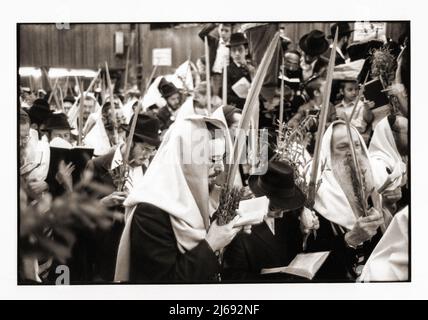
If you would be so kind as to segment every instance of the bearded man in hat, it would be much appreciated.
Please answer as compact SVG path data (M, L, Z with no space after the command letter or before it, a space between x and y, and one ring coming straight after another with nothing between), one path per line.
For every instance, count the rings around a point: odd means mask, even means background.
M330 34L329 39L334 39L337 30L338 34L338 38L337 43L335 61L335 65L339 65L344 64L350 61L350 60L347 54L347 47L349 46L351 39L351 35L353 31L350 26L348 22L339 22L332 24L330 29L331 33ZM325 52L324 57L328 59L330 57L331 51L333 47L333 44L330 44L329 49Z
M240 233L226 249L224 256L225 273L223 277L226 281L241 282L286 281L288 276L281 275L269 276L260 275L261 269L287 266L302 249L302 235L298 218L305 201L305 197L301 190L295 185L293 168L285 162L277 161L270 161L266 174L258 176L250 176L249 183L250 188L256 197L265 196L269 198L269 210L262 223L252 227L251 234Z
M173 83L168 81L164 78L162 78L159 83L158 88L162 96L166 101L167 105L161 108L158 113L157 116L160 121L160 128L162 131L167 130L170 126L175 120L177 115L178 110L181 105L181 98L180 93L177 87Z
M363 138L354 127L350 127L353 143L355 147L356 157L361 169L362 183L367 199L361 199L361 187L356 181L356 172L353 165L349 141L345 122L339 120L332 123L326 131L322 140L320 161L324 170L320 171L318 175L322 181L315 198L314 209L319 220L319 229L308 237L307 247L309 252L332 251L316 276L320 279L330 281L354 281L360 273L365 262L381 237L381 228L386 230L386 224L384 218L384 213L379 206L378 196L374 189L374 174ZM363 201L366 201L366 212L364 212Z
M250 84L253 76L255 72L255 68L248 63L246 58L248 54L248 41L243 33L233 33L231 37L228 47L230 48L230 58L229 65L227 69L227 99L228 103L234 105L240 109L242 109L245 103L246 97L239 96L232 88L235 84L243 78ZM219 91L222 92L222 87Z
M329 46L329 44L325 36L324 32L317 30L313 30L307 34L301 37L299 41L299 46L303 52L303 56L301 60L301 66L303 73L303 79L306 80L318 75L322 76L326 70L328 65L328 59L322 56L327 50Z
M210 222L211 211L209 204L209 193L218 176L224 171L223 160L226 140L224 134L227 129L224 121L214 117L215 112L211 117L192 114L177 120L172 128L167 133L141 184L131 192L125 203L127 212L126 225L122 236L117 259L115 281L137 283L202 283L214 281L219 271L218 257L215 253L225 247L241 229L234 227L236 219L224 226L219 226L216 221ZM219 129L223 135L213 135L209 129Z
M123 203L129 193L142 179L151 159L160 143L158 134L159 130L159 119L145 114L139 114L138 116L128 161L129 167L127 171L122 171L123 161L127 145L126 143L120 144L114 147L106 154L90 161L87 166L89 170L93 172L93 180L111 188L115 191L99 200L105 207L116 210L123 213ZM85 280L113 281L117 250L121 234L124 226L123 219L114 222L110 230L104 231L97 231L91 247L92 252L89 252L87 258L93 261L93 269L87 270L80 276L90 278ZM127 136L130 134L127 128ZM132 116L130 123L134 120Z
M144 172L147 168L150 160L160 143L158 134L159 128L159 120L154 117L144 114L140 114L137 119L137 123L133 137L129 159L130 172L125 187L129 192L136 182L140 180ZM119 188L115 179L115 175L114 170L123 164L123 158L127 146L126 142L114 147L106 154L90 161L88 165L94 172L94 180L110 186L115 189ZM101 202L108 207L112 207L116 205L121 205L125 197L126 192L113 192L112 194L101 199ZM127 132L126 139L128 137L129 132L127 128ZM134 120L132 116L130 123Z

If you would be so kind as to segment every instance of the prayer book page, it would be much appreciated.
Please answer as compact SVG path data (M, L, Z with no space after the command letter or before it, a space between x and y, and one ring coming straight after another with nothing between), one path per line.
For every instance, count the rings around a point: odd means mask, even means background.
M282 267L270 268L266 268L261 270L261 274L281 273L285 273L295 275L306 278L310 280L314 277L329 255L330 251L323 251L325 252L305 253L298 254L288 266Z
M262 222L264 217L268 212L269 200L266 196L245 200L240 201L238 210L240 217L238 222L234 225L238 227L240 226L258 224Z

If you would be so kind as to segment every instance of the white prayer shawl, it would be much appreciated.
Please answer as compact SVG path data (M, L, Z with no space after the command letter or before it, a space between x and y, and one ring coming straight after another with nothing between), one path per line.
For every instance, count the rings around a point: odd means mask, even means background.
M139 100L135 97L134 97L131 99L126 103L125 104L122 110L126 120L126 123L129 124L132 116L134 113L132 106Z
M176 70L174 74L175 78L173 81L174 85L178 88L185 89L193 91L194 89L193 77L191 72L192 68L191 63L192 65L192 62L188 60L181 64Z
M393 190L402 185L403 179L407 170L406 165L403 161L398 151L387 117L384 117L376 126L368 149L374 171L376 172L374 183L377 189L383 185L389 176L394 180L396 176L398 178L385 190ZM386 169L390 170L391 174L387 173Z
M379 281L404 281L408 280L408 264L409 260L408 249L408 208L407 206L396 214L393 219L387 230L373 251L364 267L361 275L358 280L362 282Z
M332 123L325 132L321 145L320 162L318 177L318 182L321 177L321 184L316 195L314 209L326 219L347 229L348 231L352 229L356 221L356 217L348 201L346 196L334 175L331 162L331 142L334 124L343 123L345 122L339 120ZM363 152L369 160L368 152L363 139L355 128L351 126L351 129L358 135ZM325 163L324 171L321 174L321 166ZM309 168L308 173L310 174L311 170Z
M103 123L101 113L101 108L96 112L91 114L91 116L94 115L95 123L83 140L84 145L90 147L94 149L94 155L99 156L103 155L109 152L111 148L110 140L109 139Z
M205 239L209 222L208 159L208 152L201 151L208 146L209 133L206 127L206 122L210 122L226 131L226 125L221 120L197 115L191 115L183 119L177 120L172 128L166 132L165 136L156 154L139 185L136 185L124 203L126 211L126 217L125 227L121 237L118 251L115 274L115 281L128 281L130 268L130 230L134 211L139 203L149 203L165 211L169 214L179 250L183 253L197 246L199 242Z

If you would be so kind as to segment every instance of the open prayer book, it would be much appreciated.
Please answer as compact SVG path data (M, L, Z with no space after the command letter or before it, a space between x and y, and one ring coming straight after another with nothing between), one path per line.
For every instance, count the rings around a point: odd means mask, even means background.
M233 86L232 84L232 89L239 98L243 99L247 97L251 84L245 77L242 77L241 79L237 81Z
M58 171L60 161L63 160L67 164L71 162L76 167L72 173L73 181L75 183L79 181L82 173L86 167L87 163L93 156L94 149L84 146L73 146L67 142L60 138L54 138L50 144L50 159L49 172L48 176L55 175Z
M266 268L261 270L261 274L284 273L290 274L306 278L312 280L329 255L330 251L323 251L325 252L305 253L298 254L289 265L284 267Z
M262 222L268 211L269 199L265 196L261 197L245 200L240 201L239 205L238 210L240 217L235 226L239 227L241 226L258 224Z

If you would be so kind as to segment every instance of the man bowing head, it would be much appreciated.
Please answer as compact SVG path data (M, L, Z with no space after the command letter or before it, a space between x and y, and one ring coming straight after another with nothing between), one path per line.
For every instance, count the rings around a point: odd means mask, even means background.
M214 281L219 271L219 266L216 252L227 246L241 228L234 228L235 220L224 226L219 226L216 221L210 223L209 190L215 180L224 170L223 157L225 140L223 135L214 140L210 129L217 128L216 133L227 131L225 122L214 118L197 115L191 115L176 120L174 127L167 132L157 153L140 184L131 192L124 204L127 210L127 221L121 240L117 259L115 281L138 283L189 283Z

